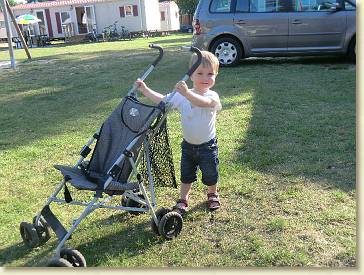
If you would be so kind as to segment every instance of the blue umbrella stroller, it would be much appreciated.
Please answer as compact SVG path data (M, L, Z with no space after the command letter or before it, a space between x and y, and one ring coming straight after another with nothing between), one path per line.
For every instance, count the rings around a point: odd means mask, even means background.
M22 239L27 246L33 248L44 244L50 239L51 229L55 232L59 241L55 251L55 256L48 262L48 266L59 267L86 267L86 260L81 253L74 249L63 247L66 241L85 217L98 208L104 208L127 211L131 213L149 212L151 216L151 225L153 232L167 239L172 239L179 235L182 229L183 220L181 214L166 208L157 209L154 187L157 178L161 171L156 162L163 161L168 163L164 169L171 183L176 187L172 158L168 140L166 121L167 114L170 108L169 101L177 91L174 91L157 106L149 105L142 103L137 99L136 93L137 89L135 84L116 108L80 152L80 157L75 166L54 165L62 173L63 179L57 187L42 209L33 219L33 223L23 222L19 225ZM73 221L71 228L67 230L51 210L50 205L54 202L85 207L79 217ZM73 200L67 184L78 190L91 191L94 195L90 202L78 201ZM150 47L159 50L159 55L154 62L150 65L139 78L144 81L163 57L163 50L160 46L151 44ZM201 62L201 53L196 47L186 47L191 51L197 53L198 59L182 79L186 82ZM153 149L156 139L165 146L165 153L161 153ZM115 197L122 196L122 203L114 206L107 204ZM62 189L64 193L63 198L57 198ZM145 184L149 185L148 190Z

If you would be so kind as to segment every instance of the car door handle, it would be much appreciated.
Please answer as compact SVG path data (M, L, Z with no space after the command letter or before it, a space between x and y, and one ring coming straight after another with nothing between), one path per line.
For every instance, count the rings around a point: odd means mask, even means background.
M292 22L292 24L302 24L302 22L300 20L296 19L295 18Z
M245 20L239 20L235 23L241 25L246 24Z

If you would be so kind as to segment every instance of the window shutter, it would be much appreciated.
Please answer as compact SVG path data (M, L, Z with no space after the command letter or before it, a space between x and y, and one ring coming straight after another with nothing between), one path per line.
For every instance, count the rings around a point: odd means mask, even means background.
M60 13L58 12L55 13L56 18L57 28L58 34L61 34L62 32L61 20Z
M133 16L138 16L138 5L133 5Z
M53 30L52 23L50 15L50 13L49 9L45 9L44 11L45 11L46 20L48 28L48 33L49 37L53 37Z
M119 7L120 15L120 17L125 17L125 11L123 6L121 7Z
M161 13L161 21L165 21L165 13L163 10Z

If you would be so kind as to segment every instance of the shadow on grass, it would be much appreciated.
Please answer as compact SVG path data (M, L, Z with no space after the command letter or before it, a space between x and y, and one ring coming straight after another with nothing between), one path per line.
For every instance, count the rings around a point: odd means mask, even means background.
M314 65L337 65L342 64L346 65L351 64L346 56L336 55L329 55L325 56L308 56L286 57L252 57L240 60L239 66L250 65L255 65L259 66L264 65L285 65L289 64Z
M118 231L112 234L106 235L101 238L93 238L92 241L83 243L77 247L69 247L80 251L85 258L88 266L97 266L101 263L106 261L111 258L119 258L122 253L127 257L131 257L134 255L139 255L149 248L155 244L163 242L163 239L156 236L152 231L148 222L126 226L128 227ZM29 258L21 266L26 267L35 266L39 267L46 266L50 258L54 256L55 249L57 244L55 243L50 244L45 248L41 248L41 252L31 257L27 256L32 250L20 243L14 245L1 250L0 249L1 260L0 262L1 266L8 265L20 259ZM101 225L106 221L100 221ZM75 238L78 236L75 233ZM130 219L132 218L128 213Z
M19 67L19 71L15 73L9 71L6 78L0 78L2 88L0 92L1 96L1 107L2 111L0 125L0 149L9 149L30 143L34 140L67 132L77 127L77 122L83 117L102 113L98 120L100 126L108 115L132 86L133 82L154 59L157 55L156 51L147 49L144 51L109 51L100 53L74 53L67 56L61 55L48 56L47 58L35 58L31 62L26 61Z
M142 254L150 247L156 244L163 242L163 239L158 237L151 229L150 222L149 221L141 223L135 224L128 223L125 228L114 233L93 240L93 241L80 245L77 249L82 252L86 259L89 266L97 266L101 263L113 258L117 258L122 261L123 257L126 260L131 257ZM132 215L127 214L123 219L133 219ZM118 217L116 222L127 222L125 221L120 221Z
M162 39L154 41L155 44L162 44L160 45L176 42L176 40L174 39ZM191 43L191 38L182 38L178 39L179 44L180 43L185 43L183 42L190 43Z
M327 179L329 184L348 190L355 189L355 106L354 83L345 83L341 76L351 65L342 58L334 57L292 57L290 58L253 58L242 60L238 68L222 68L218 78L227 87L223 94L226 98L241 95L243 88L253 90L253 109L246 138L241 141L240 153L236 161L255 170L285 177L302 175L311 178ZM144 50L127 50L62 54L35 59L31 62L25 62L17 74L8 73L6 80L2 78L5 88L2 93L2 113L0 123L0 149L11 149L50 136L66 133L79 128L78 122L95 125L101 125L103 121L127 92L139 74L154 60L156 53L148 48ZM161 67L172 63L174 68L178 68L189 61L167 56ZM237 102L228 102L223 109L227 109L249 103L250 99ZM153 78L157 84L163 82L157 73ZM178 74L180 70L168 71L169 75ZM156 43L167 43L172 41L162 39ZM339 67L332 71L328 68ZM46 60L51 62L42 64Z
M31 249L27 247L22 243L16 243L16 244L0 250L0 266L8 265L17 260L22 259L27 257L27 255L31 253L32 249ZM31 257L28 261L21 265L23 267L32 266L36 265L37 266L45 266L47 262L46 256L51 252L52 248L53 247L47 247L46 249L42 249L42 252L36 255L38 256L34 257Z
M235 163L261 173L275 176L278 185L280 179L303 177L309 180L318 180L332 187L349 192L355 189L355 79L346 73L352 65L332 57L307 57L303 58L244 59L237 68L222 68L218 77L217 92L219 83L224 83L224 90L220 92L227 102L223 107L223 111L239 111L236 107L251 104L252 108L249 120L246 135L237 137L239 153L231 157ZM130 87L137 76L155 57L155 51L147 50L129 50L94 52L51 55L47 57L35 58L33 62L25 62L17 72L6 71L0 76L1 88L0 150L7 150L31 143L36 140L76 131L84 133L88 127L94 130L114 108ZM89 266L98 266L103 262L114 259L120 262L133 256L143 254L152 246L162 242L162 238L157 238L151 230L148 222L131 224L120 230L94 238L76 247L86 258ZM25 266L32 266L44 263L48 259L44 259L55 247L45 247L34 257L28 249L17 243L0 251L1 264L10 264L22 258ZM150 77L153 84L164 87L172 83L168 79L180 74L181 68L188 60L167 54L161 65L163 72L168 72L168 76L155 74ZM193 222L193 212L205 212L205 202L200 203L190 210L192 215L185 218L188 222ZM101 229L113 220L105 219L98 221ZM117 219L125 222L129 217L121 214ZM247 99L239 98L249 91L252 96ZM239 97L235 103L229 99ZM215 214L211 213L211 221Z
M303 58L278 58L242 60L240 69L245 71L240 73L242 87L247 90L252 91L252 110L247 132L244 138L240 140L239 151L236 155L235 160L245 167L264 173L273 175L279 179L295 178L300 177L315 181L319 181L328 187L338 188L346 192L355 190L355 96L355 79L351 71L353 65L342 59L329 57L307 57ZM249 100L237 102L230 102L222 106L224 110L249 103ZM225 75L220 81L231 81ZM226 97L237 95L233 93ZM238 70L231 73L237 74Z

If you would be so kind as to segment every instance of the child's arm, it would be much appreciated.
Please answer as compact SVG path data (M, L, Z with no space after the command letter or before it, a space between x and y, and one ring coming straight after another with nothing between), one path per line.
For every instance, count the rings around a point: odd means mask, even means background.
M143 95L147 97L154 102L158 104L159 103L163 100L164 96L161 94L149 88L142 80L138 79L135 83L139 91L141 91Z
M214 107L219 103L217 102L211 98L205 97L193 92L189 90L187 84L183 81L181 81L177 83L175 87L178 92L185 97L194 105L200 107L207 107L212 108Z

